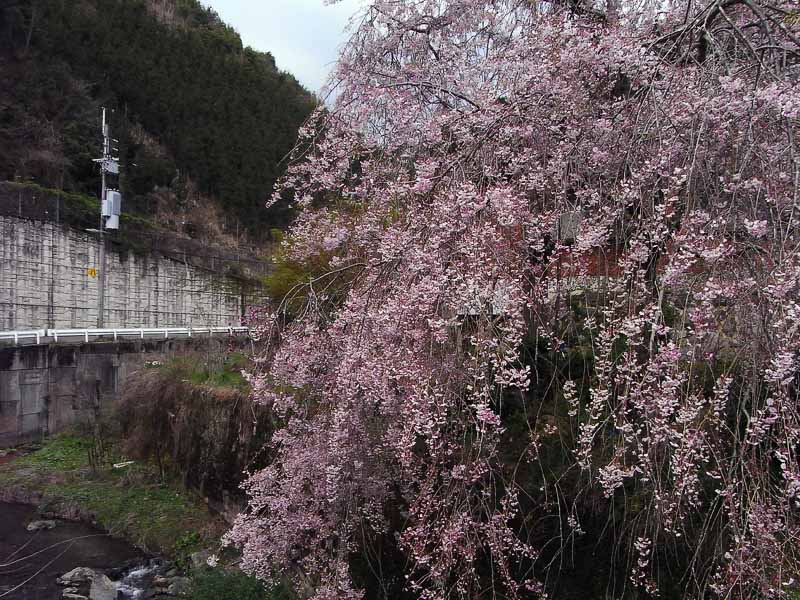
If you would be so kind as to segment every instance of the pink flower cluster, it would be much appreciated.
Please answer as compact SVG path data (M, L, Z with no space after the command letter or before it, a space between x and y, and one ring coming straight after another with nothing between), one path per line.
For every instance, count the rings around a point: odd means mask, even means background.
M250 376L256 398L274 408L279 427L264 452L270 462L245 485L251 502L227 538L243 550L243 567L268 582L290 576L303 596L316 599L363 598L366 590L404 590L418 598L544 597L568 563L574 536L588 535L591 512L624 513L624 520L595 533L616 546L602 557L626 565L615 589L656 596L667 582L685 598L781 598L790 592L800 570L800 413L798 409L800 334L800 126L797 119L800 92L787 65L798 63L797 35L778 23L791 1L647 2L567 3L505 0L374 0L358 17L333 79L339 96L333 109L321 108L302 131L296 157L276 194L292 194L303 209L286 244L293 260L330 259L330 271L307 283L306 307L291 318L279 310L263 316L264 369ZM556 456L564 470L551 473ZM401 571L399 584L387 574Z

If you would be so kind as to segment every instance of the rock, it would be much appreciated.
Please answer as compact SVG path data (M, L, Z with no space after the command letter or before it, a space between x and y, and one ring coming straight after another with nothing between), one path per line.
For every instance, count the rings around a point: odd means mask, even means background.
M142 589L136 586L132 586L122 583L117 583L117 598L120 600L125 599L146 600L154 596L156 592L151 589Z
M133 571L141 568L141 559L132 559L106 570L106 574L113 580L121 579Z
M173 568L174 569L170 569L165 573L165 577L175 577L178 575L178 571L177 570Z
M96 573L91 585L89 596L89 600L116 600L117 596L117 584L112 581L104 574Z
M78 594L80 590L79 589L78 587L67 587L63 589L63 594Z
M171 579L171 583L167 589L167 594L174 596L180 596L187 595L190 590L190 579L186 577L176 577Z
M190 555L190 559L193 569L201 569L208 566L207 562L212 553L208 549L195 552Z
M81 595L72 593L65 593L61 596L63 600L90 600L85 596Z
M55 520L39 520L37 521L33 521L27 525L26 529L29 531L35 531L47 529L51 529L55 528L56 524Z
M93 580L96 574L94 570L84 567L77 567L58 578L57 582L61 585L68 586L80 585L80 584L89 582Z

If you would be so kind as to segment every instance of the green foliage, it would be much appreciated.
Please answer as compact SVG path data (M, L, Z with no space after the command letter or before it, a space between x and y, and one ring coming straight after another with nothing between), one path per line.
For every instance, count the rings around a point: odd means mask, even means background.
M317 284L317 291L323 289L330 306L338 306L344 300L355 275L359 272L358 269L341 270L333 276L326 277L330 272L331 253L323 252L305 261L299 261L292 258L284 248L279 248L273 251L273 268L262 280L262 287L275 306L282 303L282 312L293 318L305 304L308 298L308 283L315 279Z
M231 352L218 357L214 356L204 357L200 355L183 356L174 358L161 367L175 380L185 380L197 385L206 385L217 387L244 390L248 389L248 384L242 375L242 370L252 365L249 357L241 352Z
M289 258L288 253L284 245L286 234L280 229L272 229L269 236L273 242L273 247L271 252L272 262L272 270L261 279L262 288L274 302L280 302L293 287L308 280L313 274L309 266Z
M200 550L202 546L202 540L200 536L197 532L189 532L182 535L178 538L173 546L171 554L177 568L183 571L188 570L191 566L191 554Z
M194 600L290 600L294 597L286 586L280 585L268 591L258 580L239 571L227 571L220 569L208 569L197 573L193 578L190 596Z
M58 213L58 220L77 227L96 227L98 223L99 208L99 200L95 197L80 193L73 193L46 187L33 183L0 183L5 193L13 197L20 194L25 204L25 214L32 210L34 214L30 215L35 218L41 213L51 211ZM29 206L34 198L40 201L41 206L37 207Z
M313 277L314 272L310 265L286 258L279 258L274 263L273 269L264 277L264 285L267 295L274 300L279 301L298 285L308 282Z
M58 214L58 221L79 228L97 227L100 208L99 200L94 196L45 187L34 183L8 183L2 182L0 186L0 190L7 195L15 196L18 191L23 195L26 205L23 210L25 215L31 218L44 218L45 214L52 211ZM124 230L115 237L118 243L124 244L132 242L133 237L129 238L127 234L144 231L150 231L159 229L155 223L147 219L124 212L120 218L125 226ZM28 205L34 197L41 201L38 207Z

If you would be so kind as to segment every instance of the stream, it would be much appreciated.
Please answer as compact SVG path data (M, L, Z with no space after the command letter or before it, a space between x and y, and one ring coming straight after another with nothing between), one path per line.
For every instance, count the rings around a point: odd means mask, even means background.
M30 531L26 528L29 523L42 520L33 506L0 503L0 600L53 600L89 598L93 600L113 600L128 598L139 600L160 597L156 585L159 581L165 586L171 573L164 561L147 556L125 541L113 538L101 530L85 524L58 520L47 524L56 526ZM74 577L75 583L59 584L56 579L78 567L88 567L84 571L91 575L87 578Z

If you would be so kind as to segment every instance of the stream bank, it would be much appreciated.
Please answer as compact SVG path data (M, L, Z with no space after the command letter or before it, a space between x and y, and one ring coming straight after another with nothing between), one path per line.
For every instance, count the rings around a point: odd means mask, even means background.
M4 451L0 457L0 600L173 600L187 591L193 600L288 600L295 597L284 585L270 590L236 569L236 555L221 559L218 568L208 568L209 550L215 550L228 524L195 493L184 488L179 478L161 479L157 466L142 460L119 468L120 455L107 446L106 452L114 460L91 466L93 443L91 436L75 433L58 435L44 441L40 446ZM32 532L26 529L32 521L52 520L56 526ZM54 581L74 568L89 568L80 572L59 587ZM6 566L10 562L47 547L52 544L61 544L31 558Z
M41 518L58 518L84 522L101 528L115 536L125 539L145 553L162 554L177 562L186 561L192 552L215 546L228 526L221 517L211 511L201 498L183 487L180 481L161 477L155 467L145 462L137 462L114 468L124 457L107 448L108 460L93 465L94 442L90 436L74 433L57 435L42 442L41 447L23 449L9 461L0 465L0 502L35 505Z
M28 526L41 521L41 517L33 506L0 502L0 585L0 597L4 600L62 600L65 587L56 582L58 577L78 567L85 567L111 578L123 579L127 573L150 565L151 558L127 542L112 537L102 530L87 524L60 520L51 520L39 528L29 532ZM131 586L129 598L146 598L150 590ZM75 596L80 596L83 586L76 586Z
M28 447L5 453L0 469L0 600L115 600L119 597L140 600L178 595L188 589L189 579L181 576L181 571L189 571L193 554L205 548L215 547L226 525L220 517L211 512L202 500L175 481L162 480L153 466L146 463L135 463L116 469L114 463L92 464L93 440L87 435L65 434L45 440L39 448ZM76 568L87 568L83 575L59 587L55 578ZM31 532L26 527L36 520L46 524Z

